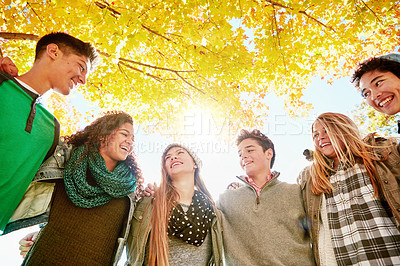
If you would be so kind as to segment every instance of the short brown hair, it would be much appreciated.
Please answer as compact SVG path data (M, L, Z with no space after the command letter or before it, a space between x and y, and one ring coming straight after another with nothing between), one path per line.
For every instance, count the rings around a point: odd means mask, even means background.
M94 47L90 43L82 41L68 34L60 32L55 32L46 35L41 38L38 42L36 46L35 53L35 60L41 57L41 56L46 49L49 44L53 43L57 45L64 53L69 54L67 53L72 52L75 54L82 56L86 56L89 60L91 64L91 71L93 71L98 63L99 59L99 56Z
M256 140L258 144L262 147L264 152L269 149L272 149L273 153L273 155L271 159L270 168L271 166L271 169L274 164L275 158L275 151L273 142L265 135L258 130L259 129L254 129L251 131L247 131L249 130L242 129L239 134L237 138L236 143L237 147L243 140L250 138Z

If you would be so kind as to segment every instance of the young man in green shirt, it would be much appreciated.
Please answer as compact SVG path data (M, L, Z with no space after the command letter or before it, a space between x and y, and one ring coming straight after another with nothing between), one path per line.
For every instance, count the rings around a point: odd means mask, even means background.
M53 153L59 138L59 124L56 118L39 103L40 96L52 89L64 95L68 95L71 90L86 82L87 77L97 62L98 55L91 45L64 33L50 33L39 40L36 46L34 65L28 72L16 78L8 74L0 72L0 89L3 99L0 109L0 221L0 235L13 214L24 193L43 161ZM16 76L15 69L7 62L1 66L7 65L14 71L10 73Z

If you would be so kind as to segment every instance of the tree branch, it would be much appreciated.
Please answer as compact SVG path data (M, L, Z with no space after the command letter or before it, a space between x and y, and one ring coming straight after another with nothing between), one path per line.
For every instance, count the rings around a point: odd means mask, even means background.
M115 17L113 18L118 18L121 14L121 13L114 9L110 7L110 6L107 2L103 1L103 3L101 3L97 1L93 2L101 9L102 9L106 8L109 12L110 11L111 16Z
M18 33L4 32L0 32L0 39L9 40L26 40L37 41L39 40L39 36L32 34Z
M283 53L282 52L282 47L280 42L280 38L279 34L280 34L277 23L276 17L276 13L275 6L273 6L273 12L275 28L277 35L278 45L279 51L280 51L283 58L283 64L285 69L285 73L287 73L287 69L285 57Z
M124 69L121 67L121 63L119 61L118 66L119 70L124 74L126 80L129 82L130 80ZM133 90L137 91L136 90L133 86L131 86Z
M193 100L191 96L187 93L186 93L182 90L180 90L180 92L188 97L189 99Z
M144 71L134 67L123 62L119 62L118 64L120 64L136 71L141 72L141 73L146 75L160 82L162 82L162 79L161 78L145 72Z
M381 25L383 24L382 22L374 11L362 0L361 1L366 8L372 12L372 13L376 18Z
M275 25L275 29L277 37L278 46L279 50L283 49L281 47L280 38L279 36L280 32L279 32L277 23L276 16L275 6L273 6L273 23L274 21L273 25Z
M186 72L186 73L191 72L196 72L196 70L177 70L161 67L155 66L148 64L143 63L136 61L135 61L128 59L123 58L119 58L119 62L120 61L126 62L143 66L150 68L161 70L163 70L175 73L179 73ZM112 56L108 54L100 51L98 51L98 53L106 57L110 57Z
M314 21L324 27L332 31L337 32L331 27L326 25L310 15L303 10L300 10L299 13L304 15L308 17L310 19ZM292 7L286 6L282 4L269 0L264 0L268 3L274 6L277 6L286 9L295 10Z
M155 31L148 27L143 24L141 24L142 27L148 31L167 40L168 41L170 41L176 44L177 43L173 40L163 35L162 34ZM182 38L183 36L177 34L171 33L166 32L165 34L170 36L174 36L177 37Z
M180 78L187 84L198 91L203 94L204 94L206 93L192 84L190 83L178 73L174 73Z
M110 91L106 90L103 89L97 86L89 80L87 80L87 83L95 88L99 91L100 91L101 94L104 95L104 93L108 93L111 94Z
M167 40L168 41L173 41L167 37L166 37L159 33L153 30L142 24L141 25L142 27L148 31Z
M90 81L88 79L87 81L90 85L94 87L100 91L101 91L101 89Z
M40 17L33 8L29 2L27 2L27 4L31 9L33 12L38 18L42 24L45 29L47 30L45 23L44 23Z

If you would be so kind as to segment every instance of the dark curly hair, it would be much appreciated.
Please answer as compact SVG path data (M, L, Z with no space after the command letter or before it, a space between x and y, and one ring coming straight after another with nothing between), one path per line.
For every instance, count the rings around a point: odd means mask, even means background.
M363 62L359 63L353 75L352 76L350 81L359 89L360 81L361 77L366 73L372 71L377 70L381 72L391 72L399 78L400 78L400 63L395 61L379 57L374 57Z
M102 117L98 118L93 122L87 126L82 130L78 131L72 135L64 137L64 141L69 144L73 145L77 147L83 145L86 147L86 152L82 155L84 156L90 151L99 151L100 146L103 142L108 140L110 135L123 124L128 123L133 124L133 120L131 116L124 112L114 111L110 111L105 113ZM128 156L124 162L130 169L135 176L137 181L142 175L141 171L138 165L133 150Z
M273 153L273 157L271 159L270 168L271 166L271 169L274 164L275 158L275 151L273 142L259 130L255 129L251 131L246 130L242 129L239 134L237 138L236 143L237 147L243 140L250 138L256 140L261 147L262 147L264 152L269 149L272 149Z

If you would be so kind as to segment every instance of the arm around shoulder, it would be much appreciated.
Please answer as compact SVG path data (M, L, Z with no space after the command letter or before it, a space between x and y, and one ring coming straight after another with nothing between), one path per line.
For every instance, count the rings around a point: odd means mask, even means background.
M307 182L311 177L311 165L310 165L306 167L305 167L299 174L297 178L297 182L300 186L302 190L305 188Z

